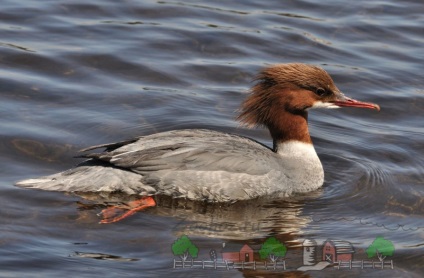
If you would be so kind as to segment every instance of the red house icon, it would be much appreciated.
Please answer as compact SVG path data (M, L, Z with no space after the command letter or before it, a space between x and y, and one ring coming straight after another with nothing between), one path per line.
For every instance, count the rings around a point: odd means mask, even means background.
M254 259L254 252L252 248L248 245L247 244L231 243L225 243L223 244L222 255L222 259L225 260L235 262L242 262L240 261L248 262L252 262Z

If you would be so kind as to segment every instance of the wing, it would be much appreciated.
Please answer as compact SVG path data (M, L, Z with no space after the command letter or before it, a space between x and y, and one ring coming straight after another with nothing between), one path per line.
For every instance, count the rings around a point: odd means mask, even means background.
M239 136L207 130L179 130L160 133L147 136L125 142L98 146L107 148L104 152L87 154L82 157L108 162L117 167L129 170L144 175L161 170L174 171L190 170L203 171L224 171L234 173L248 173L252 175L263 175L274 169L279 169L281 165L277 155L269 148L253 140Z

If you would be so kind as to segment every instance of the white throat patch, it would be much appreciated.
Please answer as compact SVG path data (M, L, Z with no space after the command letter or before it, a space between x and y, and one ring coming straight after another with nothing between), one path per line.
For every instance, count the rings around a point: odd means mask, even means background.
M332 103L319 101L316 101L313 105L313 106L308 109L323 108L331 109L340 108L340 107Z

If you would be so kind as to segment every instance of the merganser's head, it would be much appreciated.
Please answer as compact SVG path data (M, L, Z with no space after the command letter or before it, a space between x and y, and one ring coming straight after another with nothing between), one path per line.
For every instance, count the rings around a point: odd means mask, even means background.
M328 108L351 107L368 108L380 110L379 106L372 103L362 102L346 97L335 85L332 79L326 71L321 68L316 66L298 63L292 63L288 64L279 64L268 67L262 70L255 79L257 82L251 90L251 93L243 103L238 118L241 122L249 126L253 126L262 125L270 127L281 115L288 113L295 115L300 115L306 118L308 110L312 108Z

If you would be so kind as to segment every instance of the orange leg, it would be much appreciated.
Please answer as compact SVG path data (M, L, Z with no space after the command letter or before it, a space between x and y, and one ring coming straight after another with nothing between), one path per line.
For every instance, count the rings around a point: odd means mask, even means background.
M127 207L123 207L113 206L103 209L99 214L104 218L99 222L103 224L117 222L132 215L137 212L156 205L156 203L152 197L148 196L149 197L143 197L137 200L128 202Z

